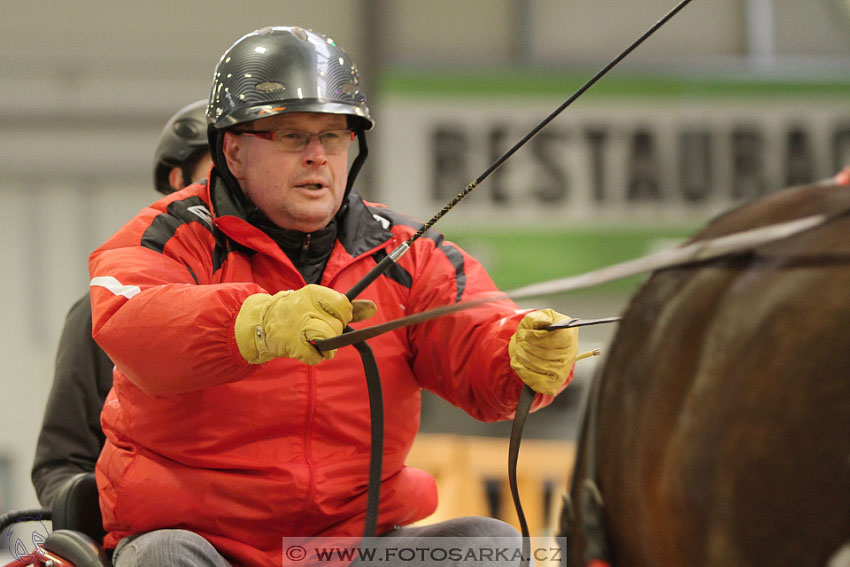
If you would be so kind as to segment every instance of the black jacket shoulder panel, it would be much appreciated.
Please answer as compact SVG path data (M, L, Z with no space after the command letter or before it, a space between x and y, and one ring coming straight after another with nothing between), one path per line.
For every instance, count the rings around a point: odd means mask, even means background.
M211 212L208 206L200 197L193 196L171 202L167 207L167 212L157 216L143 234L141 241L141 245L157 252L162 253L167 243L181 226L195 222L201 224L214 235Z
M356 192L352 191L344 204L347 208L346 213L340 218L341 226L338 238L348 254L355 257L365 253L393 238L393 234L390 230L392 223L380 220L385 217L376 214L378 210L385 210L381 207L368 207Z

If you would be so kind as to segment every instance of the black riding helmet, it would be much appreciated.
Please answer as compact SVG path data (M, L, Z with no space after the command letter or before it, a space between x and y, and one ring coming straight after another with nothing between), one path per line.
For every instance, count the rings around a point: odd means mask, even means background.
M208 149L208 143L206 130L207 126L205 112L208 100L199 100L182 108L169 119L161 132L158 145L155 152L154 169L154 181L155 187L159 192L167 195L175 191L169 182L169 173L175 167L180 167L183 172L184 181L190 182L195 160Z
M316 112L346 115L349 127L357 133L360 151L350 167L346 187L346 194L350 191L354 180L368 153L364 132L373 126L365 96L360 89L360 76L355 64L343 49L328 36L298 27L268 27L251 32L239 39L224 53L215 69L207 110L209 144L216 170L235 199L244 205L248 204L240 188L227 167L222 148L223 131L239 124L287 112Z

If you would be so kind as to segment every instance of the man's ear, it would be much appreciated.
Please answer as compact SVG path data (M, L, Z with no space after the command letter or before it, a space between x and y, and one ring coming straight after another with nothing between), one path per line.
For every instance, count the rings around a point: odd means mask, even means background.
M176 191L184 188L186 184L184 183L182 170L178 167L173 167L170 171L168 177L168 182L172 189Z
M223 136L222 147L223 154L227 163L227 166L233 176L237 179L241 179L244 162L244 146L240 137L230 132L224 132Z

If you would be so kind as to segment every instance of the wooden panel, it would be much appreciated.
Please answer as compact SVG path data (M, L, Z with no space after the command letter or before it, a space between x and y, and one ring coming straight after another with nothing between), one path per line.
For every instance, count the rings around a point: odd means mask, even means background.
M439 504L435 513L419 523L426 524L469 515L493 516L520 528L508 485L508 439L499 438L436 434L419 434L407 460L408 465L426 470L436 478L439 494ZM561 497L566 491L575 456L575 442L527 439L522 441L517 470L517 482L531 537L543 537L553 534L557 526L555 520L560 508Z

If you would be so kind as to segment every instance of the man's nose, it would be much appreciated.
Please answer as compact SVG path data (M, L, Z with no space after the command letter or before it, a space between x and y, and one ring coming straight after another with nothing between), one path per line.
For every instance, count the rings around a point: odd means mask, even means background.
M306 147L304 148L303 153L305 161L309 163L325 163L327 160L327 154L322 143L317 135L312 135Z

